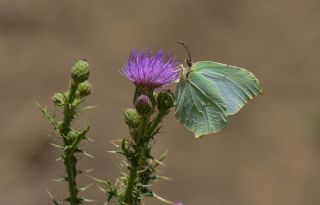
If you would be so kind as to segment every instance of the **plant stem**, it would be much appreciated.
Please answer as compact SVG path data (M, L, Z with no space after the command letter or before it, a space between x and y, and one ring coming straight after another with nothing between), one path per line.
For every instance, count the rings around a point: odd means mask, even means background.
M151 133L154 132L161 122L166 115L166 113L160 112L159 112L157 116L152 123L152 124L149 129L148 131L148 135L149 135L153 134Z
M131 167L129 171L129 175L127 183L127 185L124 196L124 202L130 205L138 205L139 203L138 201L134 201L133 193L135 188L136 181L138 176L137 173L143 164L142 165L141 158L144 153L144 148L145 144L148 144L148 142L144 142L144 138L146 133L146 129L148 124L148 118L146 118L142 120L138 134L136 142L136 150L135 148L136 157L131 163Z
M83 150L79 148L79 145L82 140L86 139L86 135L89 130L89 126L82 131L78 131L71 128L72 121L78 116L79 112L78 113L79 106L83 101L85 97L91 93L91 85L88 81L90 70L89 64L84 60L80 60L75 63L71 71L71 81L67 92L63 93L55 93L52 98L52 100L55 106L62 107L63 111L63 120L61 121L52 116L47 112L46 107L42 107L38 105L42 112L49 121L50 124L54 127L54 131L63 139L63 146L53 145L62 149L62 158L64 163L66 174L64 180L68 182L69 197L68 195L62 202L59 202L52 197L53 203L57 205L69 203L67 204L76 205L83 204L84 198L78 197L78 192L82 190L77 188L76 176L81 173L77 168L77 158L76 153L86 154Z
M130 170L129 179L128 177L128 182L124 197L124 202L128 204L133 205L133 199L132 195L133 195L134 184L137 174L137 169L136 167L132 167Z
M72 82L71 85L69 93L66 100L67 100L64 107L64 117L62 125L61 133L63 140L65 149L64 150L64 162L67 175L66 180L68 181L69 191L70 197L69 195L68 201L69 201L71 205L76 205L80 204L80 200L79 200L77 195L78 191L76 183L76 177L77 173L76 168L76 163L77 159L74 155L74 149L72 146L72 141L69 139L70 127L71 122L74 116L75 110L76 109L72 104L75 98L75 96L78 85Z
M72 104L73 100L74 102L75 95L78 85L79 84L71 83L70 91L67 97L67 101L64 106L64 117L62 125L62 128L60 132L62 135L65 145L69 144L68 143L66 140L68 135L70 131L70 125L73 118L74 113L75 109Z
M79 203L78 196L77 198L78 191L76 185L76 159L73 154L74 153L69 153L68 156L66 156L64 163L66 168L68 185L69 185L69 192L70 196L69 200L72 205L78 205Z

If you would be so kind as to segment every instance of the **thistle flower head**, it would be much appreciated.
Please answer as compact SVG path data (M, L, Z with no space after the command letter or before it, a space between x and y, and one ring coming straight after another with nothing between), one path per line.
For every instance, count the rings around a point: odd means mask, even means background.
M150 50L135 51L137 50L132 51L129 58L127 62L123 67L121 72L131 81L137 86L140 86L154 89L155 88L161 87L170 83L174 81L178 78L178 74L175 69L176 65L176 61L175 57L165 52L165 51L161 49L153 56Z

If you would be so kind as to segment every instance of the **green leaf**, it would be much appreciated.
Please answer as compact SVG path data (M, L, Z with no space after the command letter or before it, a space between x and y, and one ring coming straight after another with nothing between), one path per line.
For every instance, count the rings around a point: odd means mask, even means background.
M49 122L49 124L53 126L54 127L54 131L57 132L59 131L59 124L55 119L54 117L49 114L46 107L42 107L37 101L36 104L40 110L42 112Z
M182 75L176 89L176 119L183 125L192 131L196 137L221 131L228 123L228 116L236 113L251 99L262 92L261 85L254 75L245 69L214 62L206 61L201 61L193 64L191 68L184 68Z

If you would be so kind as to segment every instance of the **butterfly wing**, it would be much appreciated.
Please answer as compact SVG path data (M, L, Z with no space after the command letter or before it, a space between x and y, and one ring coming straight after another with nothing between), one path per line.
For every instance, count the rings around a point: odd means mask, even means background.
M219 63L208 61L201 61L194 63L191 69L191 73L195 72L199 74L209 81L210 81L210 86L215 88L223 98L227 106L227 114L232 115L236 113L250 100L255 96L262 93L262 89L261 85L256 77L250 72L242 68L237 67Z
M221 131L227 124L227 106L222 96L221 96L216 88L212 86L210 80L200 73L196 72L190 72L187 78L183 79L180 79L176 89L176 108L175 115L177 120L183 125L192 131L195 135L197 137L204 135Z

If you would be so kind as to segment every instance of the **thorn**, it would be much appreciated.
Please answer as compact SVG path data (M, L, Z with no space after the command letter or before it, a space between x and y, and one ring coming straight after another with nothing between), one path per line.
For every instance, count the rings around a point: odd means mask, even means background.
M53 195L51 193L47 188L46 191L50 198L53 199Z
M88 176L97 182L101 183L107 186L109 184L107 182L100 179L96 178L92 176Z
M82 200L88 203L92 203L97 201L95 200L84 198L82 198Z
M64 178L56 178L58 179L54 179L51 181L56 182L63 182L67 180Z
M84 138L91 142L95 142L94 139L93 139L89 137Z
M154 166L155 169L158 165L162 165L161 162L162 164L162 162L165 158L168 153L168 150L166 151L162 154L158 160L155 160L156 164ZM160 161L161 163L159 163Z
M64 158L60 157L55 160L57 162L63 159Z
M125 167L128 167L130 165L125 161L123 160L122 162Z
M84 173L89 173L94 171L96 169L89 169L84 171L86 172Z
M148 169L148 167L147 167L143 169L138 171L137 173L142 173Z
M120 147L120 145L115 143L111 142L111 144L118 148Z
M54 199L54 198L50 191L47 189L46 191L50 198L53 202L55 205L60 205L60 203Z
M96 185L99 189L100 190L105 193L106 193L106 190L102 187L100 185Z
M92 185L93 184L89 184L86 186L78 189L81 191L84 191L91 187Z
M153 160L155 161L157 165L166 166L164 163L156 159Z
M81 110L83 111L97 108L99 106L85 106L87 107L83 107Z
M172 178L164 176L158 176L159 179L161 179L169 181L174 181Z
M159 196L153 192L152 194L154 198L155 198L165 203L172 204L174 203L170 201L163 198Z
M95 158L95 157L91 155L84 151L82 153L86 156L90 158Z
M116 140L114 140L110 141L111 144L117 147L119 147L121 146L117 143L121 143L122 140L120 139Z
M51 143L50 142L48 143L54 147L61 149L63 149L63 146L57 144Z

